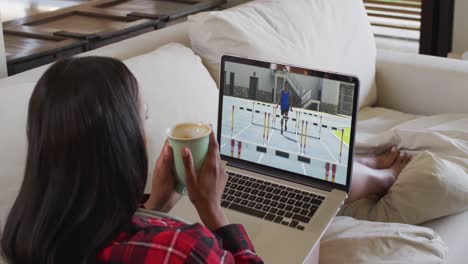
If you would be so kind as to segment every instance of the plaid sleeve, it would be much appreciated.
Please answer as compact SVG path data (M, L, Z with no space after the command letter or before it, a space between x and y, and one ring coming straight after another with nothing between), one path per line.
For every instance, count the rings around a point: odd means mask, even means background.
M139 229L135 232L122 232L112 243L106 247L97 255L97 263L140 263L144 264L167 263L175 264L192 263L263 263L261 259L257 256L242 226L238 225L230 225L217 230L215 234L200 224L188 225L184 223L164 218L153 218L149 219L134 219L134 222Z
M194 238L194 236L200 236L196 238L197 243L193 246L186 263L234 263L238 264L249 263L264 263L259 256L257 256L250 241L247 236L245 231L241 225L229 225L215 231L214 234L204 227L197 231L198 234L186 234Z
M223 249L229 252L234 257L235 263L264 263L261 259L255 252L255 250L243 226L236 224L231 224L214 231L214 233L219 239L219 241Z

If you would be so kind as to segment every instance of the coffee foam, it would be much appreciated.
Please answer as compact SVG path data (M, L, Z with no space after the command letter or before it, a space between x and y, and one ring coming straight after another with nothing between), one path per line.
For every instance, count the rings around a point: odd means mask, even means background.
M170 137L180 139L191 139L200 138L205 136L209 134L211 131L210 127L204 124L194 123L184 123L186 124L181 124L177 125L171 129L170 129L169 133L168 133Z

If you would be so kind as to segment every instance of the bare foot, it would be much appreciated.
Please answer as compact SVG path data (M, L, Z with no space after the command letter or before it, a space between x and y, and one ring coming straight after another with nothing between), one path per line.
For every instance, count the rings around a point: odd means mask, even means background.
M405 167L411 160L411 156L406 153L400 153L396 160L394 161L393 165L389 168L381 170L375 170L373 175L374 179L374 183L375 185L374 190L376 195L381 197L387 193L389 188L392 186L402 171Z
M386 194L407 164L411 161L412 157L408 154L402 152L393 160L393 164L388 168L380 170L371 168L359 163L354 164L353 171L353 178L351 182L351 186L347 203L371 196L381 197Z
M396 180L402 171L411 160L413 158L407 153L401 153L394 163L392 167L388 169L389 171L395 179Z
M395 162L395 161L399 156L399 151L396 146L394 146L378 155L374 156L360 156L356 157L356 161L371 168L378 169L386 169L391 167Z
M380 170L378 174L379 182L381 193L386 193L396 180L400 174L406 166L411 160L411 156L409 154L405 153L400 153L399 155L391 167L387 169L381 170Z

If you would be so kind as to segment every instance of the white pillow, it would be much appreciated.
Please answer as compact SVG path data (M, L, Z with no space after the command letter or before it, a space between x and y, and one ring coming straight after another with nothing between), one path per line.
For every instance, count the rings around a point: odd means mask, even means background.
M429 152L425 152L415 157L404 169L386 195L380 199L365 199L354 202L343 209L342 215L350 216L359 219L384 222L395 222L411 224L420 224L437 218L454 214L468 209L468 158L464 158L439 154L437 156Z
M0 122L1 126L0 139L0 167L1 171L0 176L0 230L1 230L11 207L17 195L23 179L24 168L25 164L27 146L26 127L28 106L30 97L35 85L34 83L21 83L0 88Z
M413 264L444 263L448 253L448 248L437 233L428 228L402 224L392 223L380 223L357 220L349 217L336 217L322 239L320 245L320 264L326 264L345 263L350 264L357 263L361 264L366 263L372 264L377 263L409 263Z
M376 48L374 39L362 0L297 0L293 1L287 0L258 0L222 11L205 12L189 17L189 34L193 50L202 57L213 78L219 83L220 60L223 54L227 54L287 63L307 67L351 74L358 76L361 82L360 99L360 108L374 104L377 96L377 91L374 83L375 75Z
M197 55L190 49L180 44L170 43L152 52L125 60L124 62L138 80L143 99L148 105L149 119L146 123L146 131L150 172L146 192L150 191L151 174L153 170L156 159L159 155L166 136L166 129L180 122L191 121L199 121L211 123L215 132L217 127L218 97L218 91L215 83Z

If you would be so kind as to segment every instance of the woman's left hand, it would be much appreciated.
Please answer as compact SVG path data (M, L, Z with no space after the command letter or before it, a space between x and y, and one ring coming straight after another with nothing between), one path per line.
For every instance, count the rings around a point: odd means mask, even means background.
M167 213L177 203L181 196L175 190L177 182L173 172L173 154L172 149L169 145L168 140L166 140L160 155L158 159L153 173L152 184L152 188L151 193L149 198L144 205L146 209L148 209Z

